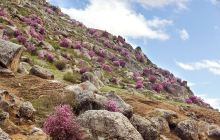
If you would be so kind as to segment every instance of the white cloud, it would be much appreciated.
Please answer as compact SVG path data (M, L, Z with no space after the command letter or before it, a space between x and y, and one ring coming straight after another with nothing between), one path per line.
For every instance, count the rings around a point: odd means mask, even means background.
M213 5L215 5L220 4L220 0L210 0Z
M203 98L205 102L209 104L213 107L220 110L220 98L214 98L208 97L208 94L197 94L197 96L202 98L202 100Z
M187 4L189 0L130 0L138 3L141 3L144 7L149 8L162 8L168 6L174 6L178 8L179 9L187 9Z
M179 33L181 40L186 41L184 40L188 40L190 36L189 35L189 34L186 29L183 29L179 31Z
M220 61L210 60L201 60L203 61L192 63L188 63L176 62L176 64L180 67L185 70L193 71L196 70L200 70L204 69L207 70L212 73L216 75L220 75Z
M69 15L70 15L70 17L82 22L87 26L90 27L99 29L106 30L116 35L121 35L127 37L131 37L138 38L140 37L150 39L154 39L165 40L169 39L169 35L164 31L165 27L173 23L171 22L173 21L165 19L155 18L151 20L146 19L143 15L132 10L131 5L132 3L127 0L90 0L89 4L83 9L79 9L71 8L72 9L61 8L63 12Z

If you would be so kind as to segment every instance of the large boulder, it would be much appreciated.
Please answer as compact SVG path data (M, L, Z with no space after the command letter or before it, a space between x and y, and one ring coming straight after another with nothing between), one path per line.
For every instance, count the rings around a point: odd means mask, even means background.
M37 76L44 79L54 79L54 77L53 73L52 73L48 70L37 65L34 65L30 70L30 74Z
M211 140L219 140L220 138L220 127L216 125L211 125L209 126L208 135L209 137L213 139Z
M142 136L141 135L134 127L130 122L123 114L116 112L111 112L104 110L89 110L82 114L78 117L78 121L82 127L86 128L90 130L92 134L95 139L108 139L127 140L143 140Z
M133 114L133 110L132 106L128 104L119 96L114 92L108 92L110 93L106 94L106 98L107 96L108 100L115 101L116 104L119 111L120 112L124 115L129 118L131 118Z
M98 89L104 86L103 82L96 76L91 72L86 72L82 74L81 79L82 82L89 81L95 85Z
M178 117L176 112L172 111L173 110L169 110L157 108L155 109L148 114L148 116L155 117L161 117L165 119L166 119L166 120L170 126L176 127L172 125L176 125L177 122L176 121Z
M175 130L175 131L179 137L183 140L197 140L199 139L198 134L198 125L196 121L192 120L186 120L179 122Z
M91 82L87 81L80 84L74 85L70 85L66 87L66 90L72 92L74 94L75 98L74 101L75 99L76 104L75 108L76 112L77 115L82 113L88 110L96 110L105 109L105 105L107 101L107 98L104 96L97 94L98 90Z
M0 140L11 140L8 134L5 132L0 128Z
M11 70L12 72L16 72L18 68L21 54L23 50L21 45L15 44L11 42L0 39L0 67Z
M142 136L144 139L145 140L158 140L159 138L159 133L156 128L156 126L150 121L138 115L133 115L131 119L130 120L130 121L132 124Z

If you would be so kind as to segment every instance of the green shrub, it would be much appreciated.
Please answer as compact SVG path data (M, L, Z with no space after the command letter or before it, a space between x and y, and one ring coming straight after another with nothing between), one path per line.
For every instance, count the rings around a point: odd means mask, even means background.
M76 73L68 72L64 74L63 79L66 81L73 83L77 83L80 79L80 75Z

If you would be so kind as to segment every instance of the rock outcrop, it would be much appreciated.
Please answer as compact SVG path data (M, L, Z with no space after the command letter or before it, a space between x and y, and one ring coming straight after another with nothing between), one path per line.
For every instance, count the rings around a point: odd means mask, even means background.
M94 138L97 139L108 139L127 140L143 140L143 139L140 133L135 129L127 118L120 113L116 112L111 112L104 110L89 110L91 111L87 111L83 114L78 117L78 120L81 125L82 126L89 129L93 135Z
M30 70L30 74L37 76L44 79L54 79L54 77L53 73L52 73L48 70L37 65L33 66Z
M21 45L15 44L11 42L6 41L1 39L0 42L0 67L11 70L12 72L16 72L18 68L21 55L22 51L23 50Z

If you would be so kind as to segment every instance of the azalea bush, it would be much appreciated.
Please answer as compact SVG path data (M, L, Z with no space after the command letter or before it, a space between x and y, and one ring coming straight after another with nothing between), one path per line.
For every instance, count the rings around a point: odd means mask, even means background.
M111 66L107 65L108 64L103 64L102 67L102 69L106 71L111 72L112 70Z
M44 123L43 128L44 132L52 137L53 140L77 140L81 139L81 136L80 127L76 121L76 117L75 116L72 112L72 108L68 105L60 105L55 108L55 112L53 113L48 117Z
M72 44L72 41L71 40L67 38L63 38L60 42L60 46L65 48L69 48Z
M140 89L144 87L143 81L142 80L138 80L136 83L136 89Z
M151 83L155 83L157 79L156 80L156 76L152 75L151 74L148 78Z
M159 93L160 92L163 90L163 85L160 83L155 83L157 84L153 84L152 89Z

